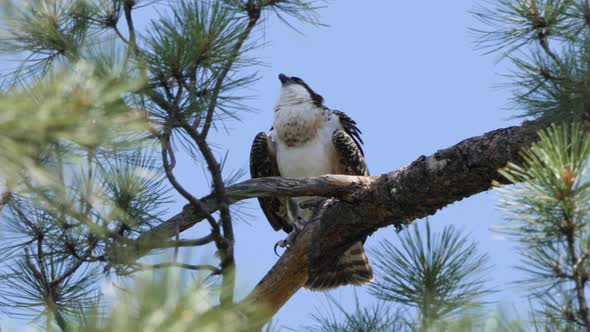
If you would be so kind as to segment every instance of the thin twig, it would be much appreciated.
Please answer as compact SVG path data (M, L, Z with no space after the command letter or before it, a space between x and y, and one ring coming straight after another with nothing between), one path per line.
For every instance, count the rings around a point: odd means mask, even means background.
M11 192L7 191L0 193L0 209L11 201L12 196Z
M206 162L208 168L212 178L215 197L217 201L219 209L224 241L223 246L220 248L223 254L221 266L225 273L224 274L222 290L222 304L228 304L233 302L234 268L235 268L234 255L234 244L235 240L227 196L221 172L221 168L213 154L209 146L205 141L204 137L197 134L196 130L183 121L181 126L186 130L197 145Z
M206 218L213 230L213 234L219 234L219 226L215 220L211 215L207 207L199 200L190 194L177 180L172 170L168 157L168 152L170 148L170 137L169 133L164 133L161 139L161 147L162 151L161 154L165 173L169 181L176 191L180 193L184 198L188 200L191 205L196 209L201 211L208 216Z
M135 29L132 16L132 9L135 4L135 0L124 0L124 12L128 28L128 32L129 36L128 44L131 51L132 51L137 55L139 55L139 48L137 47Z
M553 60L558 66L562 66L562 62L560 58L550 49L547 37L544 33L540 32L539 41L541 46L545 52L549 57L553 59Z
M576 250L576 242L574 233L575 231L575 225L573 221L566 216L564 219L565 227L564 227L567 245L572 266L573 282L574 280L576 297L578 302L578 308L580 317L587 332L590 332L590 314L587 302L585 296L586 273L578 263L581 258L578 258L578 254Z
M90 257L98 242L95 237L91 241L89 246L85 252L82 257L74 257L78 260L72 265L58 277L48 283L54 287L58 286L59 284L69 277L78 270L82 263L86 262L88 257Z
M185 269L196 270L205 270L210 271L214 274L219 274L222 272L217 267L210 265L195 265L183 263L171 262L164 262L166 263L152 264L132 264L142 270L149 270L167 268L172 267L176 267Z
M29 249L25 247L24 250L25 254L24 259L25 257L25 263L31 271L35 277L36 278L42 282L46 279L44 277L40 272L34 265L31 260L31 254Z
M537 36L539 43L547 55L552 58L555 63L560 67L562 63L558 56L550 49L549 44L548 38L551 32L551 27L543 16L541 16L536 6L535 2L530 1L529 4L529 18L531 19L534 29L538 31Z
M244 43L257 23L260 16L260 8L253 2L249 0L248 9L248 14L249 20L245 30L235 45L229 58L218 77L215 85L212 91L211 101L207 109L207 113L204 124L200 133L201 137L206 138L212 123L214 111L217 105L218 98L225 79L237 58Z
M112 27L114 30L116 34L125 44L129 45L129 41L123 36L118 28L115 23Z
M38 270L34 265L30 258L31 256L30 252L28 248L24 248L25 254L25 263L31 271L37 280L43 285L45 293L42 297L46 300L45 303L49 312L55 316L55 320L62 331L68 331L68 326L67 322L61 313L59 312L57 303L54 297L54 293L55 289L49 282L46 275L43 271L45 271L41 262L39 266L42 270Z
M164 242L156 243L154 248L161 248L159 249L168 248L174 248L185 247L200 246L208 244L215 241L215 237L212 233L202 238L196 239L189 239L169 241ZM181 232L176 232L178 236Z
M179 251L179 247L178 243L180 240L180 234L179 229L180 231L179 225L177 225L176 234L174 244L173 260L175 264L176 263L178 262Z
M37 263L39 267L40 271L40 273L43 277L44 282L48 284L50 283L47 279L47 273L45 267L45 263L43 251L43 234L39 234L37 237Z
M257 6L257 2L249 0L247 8L248 16L249 20L245 30L240 37L234 47L230 57L224 66L218 77L212 93L211 101L208 107L205 122L199 134L194 128L187 124L183 126L197 145L206 162L212 177L213 186L215 194L219 207L220 215L224 238L227 246L223 251L224 255L221 266L224 271L224 276L222 281L221 302L223 304L233 303L235 278L234 273L235 266L234 255L234 244L235 240L229 207L229 202L227 198L220 166L206 141L207 136L212 123L214 111L217 106L219 95L224 82L235 61L239 55L242 47L260 18L261 8Z

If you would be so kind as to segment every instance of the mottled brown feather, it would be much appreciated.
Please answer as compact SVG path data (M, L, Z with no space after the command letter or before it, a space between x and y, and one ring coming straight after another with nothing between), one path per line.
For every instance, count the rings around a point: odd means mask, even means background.
M260 132L255 138L252 144L250 156L250 172L252 178L257 178L275 176L280 176L276 160L275 150L273 144L270 140L268 135L264 132ZM258 199L260 206L274 230L283 230L288 233L293 229L288 221L288 219L285 199L274 197L260 197Z
M354 175L369 175L363 153L358 144L344 129L339 129L333 132L332 141L338 157L339 158L340 170L339 174Z

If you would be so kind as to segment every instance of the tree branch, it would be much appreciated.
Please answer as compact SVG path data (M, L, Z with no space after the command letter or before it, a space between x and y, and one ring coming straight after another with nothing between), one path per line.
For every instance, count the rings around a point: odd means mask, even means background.
M198 135L195 129L191 127L184 121L183 126L196 144L205 160L213 182L214 195L220 214L221 227L223 231L223 237L224 241L222 246L218 246L222 255L221 260L221 266L223 271L221 304L233 304L235 280L234 240L233 227L231 221L231 215L229 209L229 204L221 172L221 167L215 158L211 149L207 143L204 136Z
M161 269L165 268L174 267L192 270L204 270L209 271L213 274L220 274L221 272L217 267L210 265L195 265L183 263L171 262L164 262L166 263L152 264L133 264L141 270L148 270Z
M183 247L200 246L208 244L215 241L216 237L214 234L210 234L202 238L194 239L187 239L181 240L183 239L174 240L158 243L158 248L176 248ZM178 235L180 234L175 234Z
M218 97L224 82L235 61L240 54L240 51L243 45L256 25L261 13L261 9L252 2L249 2L247 6L248 18L248 23L244 31L234 46L231 55L225 64L217 79L216 83L212 91L211 101L207 109L205 121L200 133L201 137L206 138L209 130L212 123L214 111L217 106Z
M48 283L53 287L58 287L60 283L67 279L77 271L83 263L87 261L87 260L91 255L97 244L98 243L95 237L92 237L89 241L89 246L85 252L82 257L76 257L79 255L73 255L77 260L76 262L69 266L69 268L65 271L57 278Z
M567 247L569 253L572 266L573 282L574 280L576 297L578 302L578 313L583 326L586 331L590 332L590 321L589 310L585 295L586 273L585 269L578 264L583 258L579 257L576 248L576 241L575 232L576 226L571 218L570 218L564 214L565 232Z
M548 23L545 17L540 14L535 3L531 1L529 4L529 16L534 29L537 30L537 37L540 45L544 51L557 65L561 66L562 62L560 58L550 49L549 44L549 37L551 33L551 27Z
M347 199L354 193L368 187L377 177L371 176L325 175L320 177L306 178L293 178L273 177L250 179L226 188L226 192L229 204L235 203L250 198L274 196L287 196L291 197L304 196L313 196L336 197ZM143 233L137 238L129 243L127 247L131 252L125 254L130 260L138 259L147 254L151 250L160 248L179 232L181 233L203 220L209 215L195 208L190 204L186 204L182 211L159 225ZM218 210L218 205L214 193L200 199L205 209L212 213Z
M129 48L129 53L133 52L135 55L139 55L140 51L137 45L135 29L132 16L132 10L136 3L136 0L124 0L124 13L126 20L128 28L128 32L129 38L127 44Z
M503 181L496 170L510 161L515 162L521 161L519 152L522 147L527 146L536 139L535 131L527 127L511 127L493 131L483 135L465 140L449 148L439 151L428 157L422 156L409 165L399 170L380 176L371 183L368 189L355 193L350 201L331 199L325 206L319 220L306 226L299 235L294 245L282 255L279 260L244 301L245 308L264 308L253 312L247 312L251 318L263 321L270 319L295 292L305 285L308 276L322 271L323 267L328 266L353 243L363 239L381 228L391 225L409 224L412 220L425 217L454 202L491 188L493 181Z
M163 165L164 170L167 177L169 181L176 191L180 193L183 197L189 201L193 208L198 210L206 216L204 217L208 220L214 234L219 234L219 227L209 211L207 209L202 203L188 192L176 179L173 173L173 165L171 165L168 159L168 153L173 153L170 144L170 136L169 132L166 132L161 139L161 154ZM173 163L175 164L174 158L172 158L174 161Z
M11 192L7 191L0 193L0 209L5 205L9 203L12 197L12 196Z
M234 238L233 229L227 196L221 173L221 167L213 155L211 150L206 141L208 133L213 121L213 115L217 106L218 100L223 84L235 61L239 56L243 45L256 25L261 14L261 10L253 1L249 1L247 10L248 18L248 23L244 31L238 39L232 50L231 54L218 77L215 85L213 89L204 124L199 134L196 133L196 128L192 128L187 124L186 129L197 145L206 162L211 175L216 199L219 206L221 226L223 230L224 246L221 251L222 255L221 267L224 272L223 275L220 301L222 305L229 304L233 304L234 298L235 279Z
M538 138L533 126L526 124L492 131L483 135L467 139L453 146L436 152L428 157L422 156L402 169L378 176L361 177L357 176L329 175L311 178L271 178L253 179L225 188L228 202L233 203L247 198L269 196L321 196L339 198L330 201L320 216L320 220L305 227L293 247L284 254L244 302L268 308L262 319L269 319L306 282L308 273L320 273L321 269L347 249L349 244L360 240L385 226L408 224L415 219L425 217L454 202L490 189L493 181L505 182L496 171L508 162L520 162L519 151ZM134 251L127 254L138 258L148 253L153 242L167 241L177 233L185 231L206 217L187 204L181 213L139 236L131 247ZM213 193L199 200L213 212L218 209L217 201ZM321 253L313 257L310 253Z
M353 194L367 189L376 181L389 174L378 176L366 176L328 175L310 178L290 178L274 177L251 179L226 188L226 195L230 204L249 198L275 196L295 197L300 196L315 196L334 197L350 200ZM430 162L446 151L461 151L464 155L476 149L483 150L490 141L496 137L501 136L503 140L509 140L515 144L505 152L488 151L479 153L477 157L484 159L489 167L482 176L482 171L474 168L464 161L459 168L461 173L467 174L473 177L481 177L485 175L484 183L472 188L474 184L469 182L459 183L454 189L460 193L451 194L458 200L490 188L492 179L499 179L496 170L504 165L507 161L518 159L518 150L531 142L536 135L532 129L523 127L511 127L493 131L481 136L468 139L450 148L439 151L432 156L427 158L423 156L410 165L389 175L400 173L405 174L413 169L417 161ZM158 248L155 244L170 240L178 232L182 233L207 217L204 213L195 209L188 203L182 211L159 225L143 233L128 245L134 251L126 254L137 259L147 254L151 249ZM210 214L218 210L217 201L213 193L200 199ZM437 181L446 182L448 177L455 176L449 171L445 171ZM410 195L418 194L391 187L403 195ZM464 158L461 154L456 156L458 162ZM442 193L442 198L451 195L450 193ZM435 193L425 194L434 197ZM413 204L420 205L420 201Z

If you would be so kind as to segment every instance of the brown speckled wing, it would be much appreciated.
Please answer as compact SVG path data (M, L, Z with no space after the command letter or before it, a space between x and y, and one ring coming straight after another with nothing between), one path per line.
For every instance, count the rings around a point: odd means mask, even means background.
M363 141L360 135L362 134L355 121L343 112L335 110L334 109L333 113L339 118L340 122L343 127L344 131L349 135L356 144L357 147L360 151L361 155L364 155L362 148Z
M359 145L349 133L342 129L337 129L333 134L332 139L337 155L339 163L340 174L353 175L368 175L368 169L365 161L363 152Z
M275 176L280 176L277 164L274 147L268 135L264 132L260 132L255 138L251 147L250 160L250 173L252 178L257 178ZM282 229L288 233L293 229L288 220L286 201L287 200L273 197L260 197L258 200L261 207L271 226L277 231Z

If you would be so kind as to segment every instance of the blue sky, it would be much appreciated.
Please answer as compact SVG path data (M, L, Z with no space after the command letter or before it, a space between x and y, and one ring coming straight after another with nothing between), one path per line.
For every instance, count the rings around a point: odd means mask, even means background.
M267 44L250 54L266 64L259 68L261 79L245 92L254 97L245 103L257 112L242 115L242 121L227 123L230 130L214 132L211 141L219 146L219 156L229 150L227 169L237 169L247 166L252 139L259 132L268 129L272 122L272 109L280 87L277 77L279 73L301 77L317 92L323 96L328 107L343 111L356 120L363 133L367 163L372 174L376 175L396 170L423 155L427 155L465 139L497 128L517 124L516 120L508 120L515 113L506 109L510 95L509 89L497 86L509 81L500 75L507 73L505 63L497 63L497 58L474 49L474 34L468 29L479 25L469 12L477 4L473 1L389 1L332 1L320 13L322 22L330 27L297 26L304 34L297 33L271 15L259 34ZM469 233L482 252L488 252L495 267L490 275L491 285L504 290L492 296L488 300L509 302L522 300L519 288L508 284L523 275L511 267L518 263L518 256L511 243L489 229L503 220L495 206L494 193L484 193L451 205L430 218L434 231L450 224ZM238 295L245 296L272 266L277 259L272 249L275 242L285 237L283 233L274 232L264 217L255 201L251 200L243 207L251 216L245 221L236 221L236 255L238 270ZM322 293L301 290L275 315L278 324L294 328L311 323L310 315L322 310L328 302ZM177 176L196 197L209 193L201 165L181 156L176 169ZM330 293L347 308L352 308L354 291L358 293L363 304L371 304L374 300L366 291L366 287L342 287ZM398 243L397 236L392 228L381 230L367 240L366 247L373 247L384 237ZM208 249L183 253L193 261L205 259L212 251ZM136 20L142 25L157 14L144 9ZM179 198L170 208L170 215L177 213L185 202ZM196 236L206 225L199 225L182 237Z

